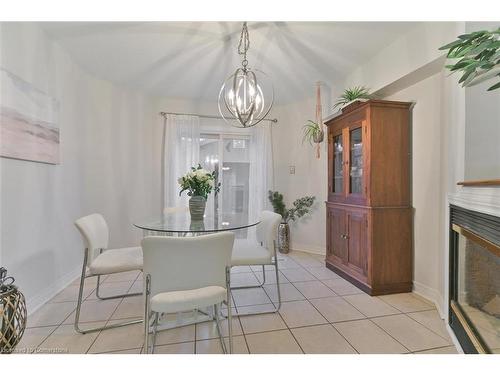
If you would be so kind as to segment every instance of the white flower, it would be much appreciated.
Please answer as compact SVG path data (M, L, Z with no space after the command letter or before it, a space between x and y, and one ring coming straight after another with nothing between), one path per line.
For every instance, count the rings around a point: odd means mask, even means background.
M203 169L200 169L195 171L196 176L201 179L205 177L207 173L208 172Z
M208 184L212 187L214 186L214 182L213 179L209 179L211 180L208 180Z
M179 177L181 178L177 178L179 179L177 180L180 185L184 184L183 183L183 181L184 177Z

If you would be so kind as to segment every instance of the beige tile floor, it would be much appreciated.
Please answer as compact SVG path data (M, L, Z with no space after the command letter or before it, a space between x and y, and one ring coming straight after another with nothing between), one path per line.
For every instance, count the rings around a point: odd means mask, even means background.
M293 252L287 255L280 254L280 277L283 304L279 312L233 318L234 348L236 353L430 353L453 353L457 352L434 306L429 302L411 293L377 297L369 296L325 267L322 257L300 252ZM142 325L138 324L84 335L76 333L72 327L79 280L69 286L31 316L23 338L17 349L18 353L141 353L143 344ZM214 322L206 322L159 332L154 353L222 353ZM142 296L118 300L102 301L95 298L95 281L89 278L89 286L84 289L86 298L82 312L83 328L109 324L142 316ZM277 300L275 275L271 267L266 267L266 284L263 289L235 290L232 296L238 312L245 313L272 311ZM129 272L102 278L102 295L142 290L141 273ZM262 267L238 267L233 270L232 280L237 286L262 279ZM227 337L227 327L223 321L223 334Z

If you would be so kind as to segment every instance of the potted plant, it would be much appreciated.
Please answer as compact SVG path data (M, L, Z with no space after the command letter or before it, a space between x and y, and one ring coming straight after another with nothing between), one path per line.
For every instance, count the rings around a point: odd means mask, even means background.
M367 100L372 98L372 96L369 92L369 89L363 86L356 86L351 88L345 89L344 93L342 94L334 104L333 109L334 110L339 107L343 108L349 104L355 101L360 100Z
M323 141L324 137L324 132L320 125L312 120L308 120L307 124L303 126L303 138L302 142L307 141L312 145L314 143L320 143Z
M289 252L289 243L290 235L289 222L294 221L310 213L315 200L315 196L306 196L295 200L292 204L293 208L287 209L283 199L283 195L277 191L269 191L268 196L270 202L271 202L274 211L282 216L282 221L278 228L278 247L280 252L285 254Z
M459 59L454 64L445 66L452 72L461 72L462 75L459 81L463 87L469 87L490 79L497 77L497 81L500 76L500 27L495 30L491 31L482 30L458 36L458 39L446 45L439 48L439 50L448 50L447 54L447 58L452 59ZM487 91L491 91L500 88L500 81L489 87Z
M209 194L213 191L216 193L220 191L220 182L215 186L215 171L210 172L202 168L200 164L196 167L192 167L190 172L178 179L178 182L181 188L179 196L185 191L187 191L187 195L191 197L189 200L189 208L192 220L203 220L207 199Z

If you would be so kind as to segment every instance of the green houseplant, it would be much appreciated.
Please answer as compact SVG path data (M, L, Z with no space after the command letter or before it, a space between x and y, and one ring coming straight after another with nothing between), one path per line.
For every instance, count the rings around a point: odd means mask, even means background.
M321 128L319 124L311 120L308 120L307 124L303 126L303 137L302 142L308 141L311 145L314 143L320 143L323 141L324 137L324 132L322 128Z
M454 63L446 66L451 72L461 72L462 75L459 81L463 87L467 87L475 85L490 79L496 78L498 82L489 87L487 91L491 91L500 88L500 27L492 31L482 30L458 36L458 39L446 45L439 48L439 50L448 50L446 58L459 60Z
M372 98L372 96L369 92L369 89L363 86L357 86L345 89L344 93L340 96L336 102L334 103L333 110L337 109L339 107L343 107L348 104L356 100L361 100L359 99L367 100Z
M289 243L290 235L289 222L298 220L300 218L310 213L315 200L315 196L306 196L295 200L292 204L292 208L287 208L285 204L283 195L277 191L269 191L268 194L269 201L271 202L274 211L282 216L282 222L279 226L278 231L278 247L280 252L285 254L289 252Z
M202 168L200 164L196 167L191 167L191 171L177 180L181 188L179 196L186 191L187 195L191 197L189 201L189 207L192 220L203 220L207 199L209 194L213 191L217 193L220 189L220 183L215 184L215 171L210 172Z

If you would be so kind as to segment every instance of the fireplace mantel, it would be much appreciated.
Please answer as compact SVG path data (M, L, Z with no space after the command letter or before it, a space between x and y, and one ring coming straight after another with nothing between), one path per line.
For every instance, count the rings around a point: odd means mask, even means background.
M495 216L500 217L500 187L461 187L457 192L448 195L448 203L467 209Z

